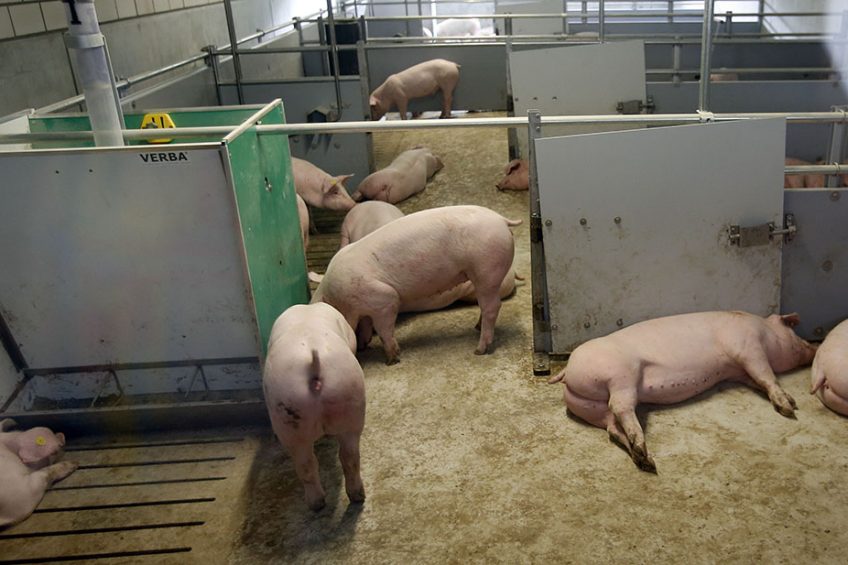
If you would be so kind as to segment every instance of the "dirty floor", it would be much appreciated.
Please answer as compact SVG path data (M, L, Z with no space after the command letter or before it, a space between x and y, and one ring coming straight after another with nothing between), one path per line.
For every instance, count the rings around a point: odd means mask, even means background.
M397 329L402 362L386 367L378 339L360 358L366 375L367 417L362 442L362 474L367 495L364 505L347 504L335 442L325 438L316 447L329 506L315 515L306 508L291 462L267 429L228 429L199 434L177 433L139 437L67 454L85 465L46 497L40 511L29 522L0 533L0 562L20 562L25 547L40 543L46 554L79 555L114 552L108 563L641 563L844 563L848 537L848 421L830 412L807 393L809 372L805 369L780 377L781 384L798 402L797 420L780 417L762 394L741 386L722 386L682 405L642 410L649 445L658 467L657 476L638 471L623 450L610 443L605 432L568 418L561 401L562 387L531 376L530 285L505 302L497 324L494 354L475 356L477 308L469 306L401 318ZM511 218L526 219L516 231L516 270L530 279L526 193L500 193L493 187L508 159L505 130L472 130L396 132L375 135L378 166L385 166L397 152L423 143L440 155L446 165L425 191L400 205L407 212L446 204L481 203ZM66 532L104 527L105 522L116 531L94 534ZM313 237L329 248L337 234L326 232ZM158 549L159 554L133 555L139 548ZM312 255L310 266L322 271L322 260Z

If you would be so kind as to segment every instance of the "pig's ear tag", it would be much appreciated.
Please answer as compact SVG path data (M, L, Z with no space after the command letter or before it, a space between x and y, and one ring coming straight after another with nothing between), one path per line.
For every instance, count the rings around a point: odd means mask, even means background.
M331 183L330 182L330 187L334 187L338 182L338 180L337 179L333 179Z
M42 446L46 445L46 438L43 436L37 436L35 440L36 445Z

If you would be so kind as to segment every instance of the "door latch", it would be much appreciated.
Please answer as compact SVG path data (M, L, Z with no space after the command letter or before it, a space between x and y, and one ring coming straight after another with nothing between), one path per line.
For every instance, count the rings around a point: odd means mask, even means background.
M792 240L797 230L793 214L786 214L784 218L784 224L783 228L778 229L772 221L768 223L755 226L745 227L737 225L731 225L729 229L729 240L732 245L737 245L740 247L748 247L766 245L776 236L783 236L783 241L788 242Z
M632 114L640 114L646 109L648 114L652 113L655 107L652 96L647 96L647 102L643 102L638 99L634 100L622 101L617 102L616 106L616 110L618 113L627 115Z

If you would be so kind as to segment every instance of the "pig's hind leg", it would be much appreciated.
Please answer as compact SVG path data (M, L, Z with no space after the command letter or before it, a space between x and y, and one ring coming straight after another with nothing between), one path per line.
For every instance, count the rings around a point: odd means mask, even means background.
M299 441L301 442L292 443L287 446L295 467L296 474L303 484L305 492L305 499L309 508L314 511L320 511L325 505L325 494L320 481L318 462L313 449L313 443L309 441Z
M569 413L581 419L594 426L607 430L610 440L622 447L635 460L630 443L626 435L617 422L615 416L610 410L607 402L586 398L569 389L567 382L564 391L564 399Z
M656 472L656 465L647 450L644 434L635 411L638 399L635 387L627 386L610 390L609 408L623 431L631 457L638 467L644 471ZM611 432L611 437L620 441L620 436Z
M819 397L823 404L835 412L843 415L848 416L848 399L847 399L840 395L826 382L825 383L818 392Z
M62 461L33 472L23 477L23 488L15 488L8 491L12 496L12 500L8 502L10 507L14 508L15 516L6 525L19 522L30 516L41 501L47 489L57 482L67 477L77 469L78 463L69 461Z
M399 362L399 346L394 336L394 330L400 304L400 297L393 287L384 283L375 281L363 291L368 294L367 299L367 310L373 324L373 328L382 340L386 358L386 363L390 365Z
M343 434L338 436L339 446L339 457L342 467L345 479L345 487L349 500L353 503L362 503L365 499L365 494L360 472L360 432Z

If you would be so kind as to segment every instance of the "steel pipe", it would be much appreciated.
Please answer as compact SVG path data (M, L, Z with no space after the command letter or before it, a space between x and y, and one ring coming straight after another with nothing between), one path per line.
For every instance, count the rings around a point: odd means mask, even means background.
M710 65L712 42L711 31L713 16L714 0L705 0L705 7L701 37L700 79L698 109L703 112L708 110L709 81Z

